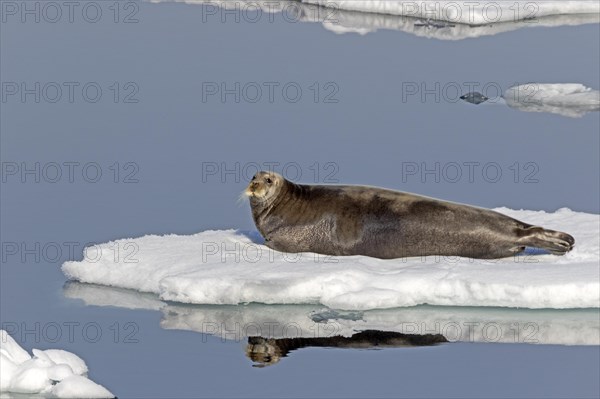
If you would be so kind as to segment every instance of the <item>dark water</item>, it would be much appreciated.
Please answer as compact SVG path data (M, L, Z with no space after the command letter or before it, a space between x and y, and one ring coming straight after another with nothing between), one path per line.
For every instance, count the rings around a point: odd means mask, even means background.
M310 347L294 350L272 367L256 368L246 354L247 336L226 340L188 328L171 329L152 303L132 309L121 301L84 305L80 297L66 295L60 266L66 259L79 259L84 244L153 233L190 233L212 228L253 228L248 206L236 204L237 196L257 166L273 169L301 182L360 183L383 186L486 207L553 210L564 207L586 212L599 213L600 119L596 111L577 119L548 113L521 112L499 104L472 105L459 100L451 88L509 87L518 82L579 83L597 89L600 85L599 24L525 29L460 41L443 41L394 30L338 35L317 24L264 16L255 21L207 14L204 6L168 3L82 2L79 7L99 7L103 15L93 24L76 11L72 24L65 15L55 23L3 14L0 43L2 94L0 119L2 168L1 205L1 321L27 349L59 347L77 353L89 363L91 377L122 398L141 397L528 397L598 397L599 346L576 346L454 342L424 347L402 347L377 350ZM511 310L506 317L524 320L519 310ZM408 88L418 88L419 94L407 95Z

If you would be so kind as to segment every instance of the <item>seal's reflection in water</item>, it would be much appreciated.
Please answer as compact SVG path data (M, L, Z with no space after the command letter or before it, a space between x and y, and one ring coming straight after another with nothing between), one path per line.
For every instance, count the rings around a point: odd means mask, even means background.
M288 353L295 350L308 347L340 348L359 349L392 348L423 346L429 346L449 342L442 334L404 334L396 332L375 330L366 330L347 337L340 336L312 338L291 338L271 339L260 337L249 337L246 349L246 354L254 363L254 367L264 367L278 363L283 357L287 357Z

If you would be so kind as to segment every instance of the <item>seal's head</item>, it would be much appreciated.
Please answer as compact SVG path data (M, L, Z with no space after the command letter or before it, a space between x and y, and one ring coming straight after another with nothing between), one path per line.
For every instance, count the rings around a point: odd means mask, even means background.
M246 349L246 355L255 363L253 367L264 367L278 363L281 359L281 358L286 356L287 352L283 351L277 344L279 340L273 339L269 339L261 337L248 337L248 343Z
M252 200L268 201L276 197L280 192L286 181L282 176L274 172L269 172L261 171L254 175L244 193Z

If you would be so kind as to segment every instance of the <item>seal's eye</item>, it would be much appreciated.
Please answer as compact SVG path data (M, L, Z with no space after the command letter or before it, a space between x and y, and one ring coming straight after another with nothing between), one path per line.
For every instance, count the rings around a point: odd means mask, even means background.
M272 184L272 180L269 178L267 178L266 181L268 184Z

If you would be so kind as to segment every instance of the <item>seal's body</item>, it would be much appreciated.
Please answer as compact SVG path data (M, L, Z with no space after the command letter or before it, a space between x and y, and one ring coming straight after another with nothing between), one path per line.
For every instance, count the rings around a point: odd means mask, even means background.
M329 255L363 255L385 259L415 256L440 255L491 259L511 256L529 247L545 249L554 254L561 255L571 250L574 244L573 237L565 233L545 229L527 224L494 211L386 189L365 186L309 185L295 184L272 172L259 172L252 180L245 193L249 196L254 222L269 247L282 252L312 252Z

